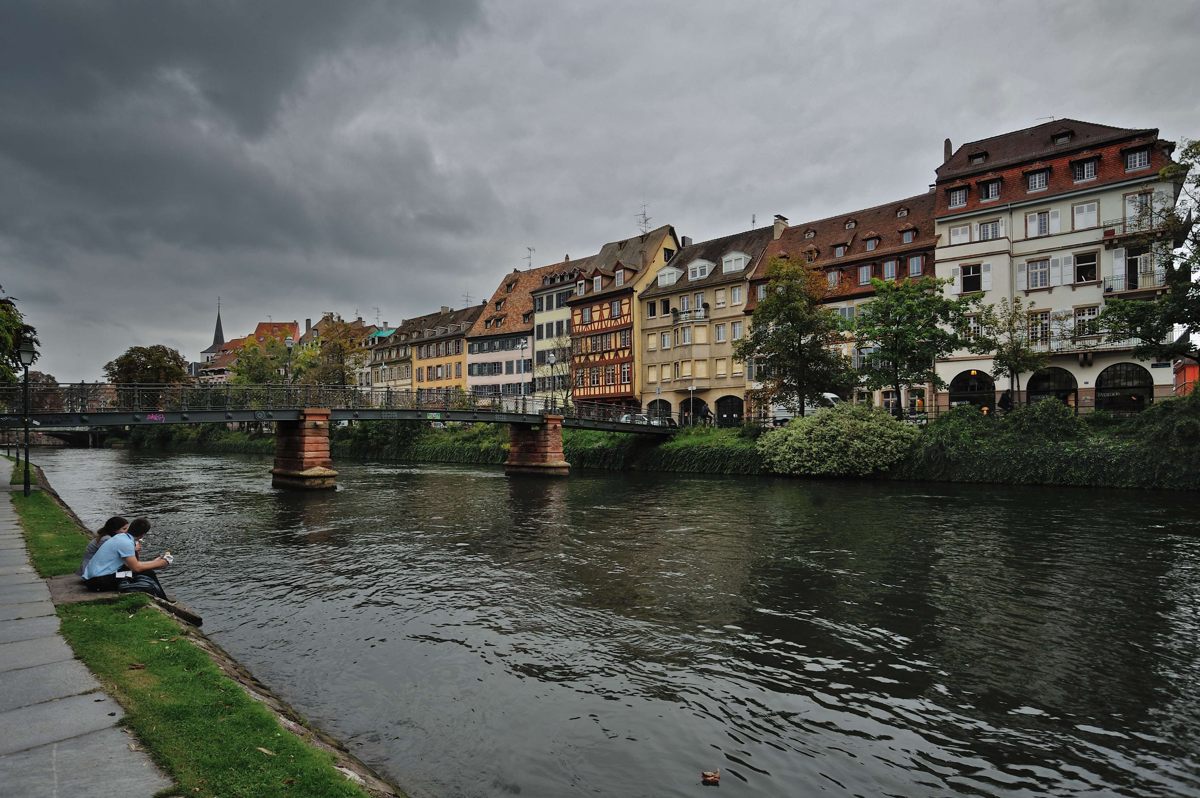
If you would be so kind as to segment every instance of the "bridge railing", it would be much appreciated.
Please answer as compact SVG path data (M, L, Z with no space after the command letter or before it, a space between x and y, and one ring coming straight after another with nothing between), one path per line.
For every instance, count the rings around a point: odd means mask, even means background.
M30 410L32 414L84 414L109 413L285 410L315 407L343 410L409 410L430 412L449 411L526 415L559 414L569 418L618 423L633 423L635 410L610 404L520 395L501 395L482 389L436 388L401 389L381 388L368 389L350 386L275 384L253 385L186 385L75 383L53 386L30 386ZM24 402L22 386L0 387L0 412L10 416L23 414Z

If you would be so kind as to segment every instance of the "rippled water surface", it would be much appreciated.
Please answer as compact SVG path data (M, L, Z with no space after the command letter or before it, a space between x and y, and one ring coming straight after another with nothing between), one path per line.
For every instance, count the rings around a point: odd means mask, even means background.
M294 706L417 796L676 796L705 794L698 773L721 767L723 796L1200 795L1200 515L1193 495L982 486L802 482L644 474L577 473L565 480L510 479L490 468L338 464L341 487L335 494L301 495L271 490L266 459L65 450L34 453L55 487L89 524L112 514L151 516L150 551L171 547L179 560L164 582L205 617L207 631Z

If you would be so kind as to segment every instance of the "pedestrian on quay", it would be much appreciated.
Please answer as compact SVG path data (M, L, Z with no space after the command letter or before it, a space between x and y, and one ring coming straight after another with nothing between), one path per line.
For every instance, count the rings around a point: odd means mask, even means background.
M94 537L88 544L83 555L82 561L76 572L82 578L85 569L97 550L115 534L126 531L130 524L124 517L116 516L108 519L102 527L96 532Z
M150 522L145 518L136 518L129 524L127 529L114 535L99 547L84 570L83 575L86 586L93 591L116 590L122 592L144 592L163 599L168 598L154 572L159 569L168 567L174 560L170 552L152 560L142 561L137 556L141 548L141 541L150 529Z

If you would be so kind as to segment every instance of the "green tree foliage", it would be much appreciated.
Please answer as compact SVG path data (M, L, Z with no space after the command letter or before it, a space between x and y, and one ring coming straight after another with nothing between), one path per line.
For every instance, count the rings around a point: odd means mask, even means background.
M289 358L287 349L284 343L275 339L269 339L262 344L252 341L245 344L239 352L237 360L232 370L231 382L238 385L263 385L281 382L288 367Z
M25 322L24 318L17 306L14 298L5 296L0 287L0 385L11 385L18 382L24 367L20 362L18 352L22 338L29 335L37 345L36 330Z
M1010 389L1015 393L1020 390L1020 373L1033 372L1045 366L1049 358L1048 353L1035 349L1029 334L1029 312L1021 297L1017 296L1010 301L1006 296L997 304L984 306L977 317L981 333L975 341L977 347L990 353L993 359L993 376L997 378L1008 378Z
M336 385L340 386L353 385L356 381L356 371L364 365L367 359L367 353L363 345L361 326L349 323L337 316L330 315L323 318L319 326L320 337L308 343L293 355L292 371L295 381L307 384Z
M859 373L868 388L893 388L899 398L902 386L930 383L940 388L946 386L935 371L935 361L971 344L965 334L967 313L974 304L973 298L950 299L940 290L946 282L930 277L915 280L885 281L873 278L874 298L861 306L852 327L858 348L868 350Z
M164 345L154 345L146 347L131 347L123 354L105 364L104 371L110 383L121 384L179 384L189 382L188 364L185 358L176 350Z
M862 405L843 403L831 409L822 411L806 418L794 419L786 427L766 433L759 440L757 446L765 465L774 473L812 476L868 476L883 473L905 457L919 433L915 426L898 420L885 412Z
M759 302L753 314L749 334L734 346L735 357L756 363L767 399L786 405L799 415L803 415L806 400L815 403L822 394L848 382L849 363L842 353L843 335L835 315L819 303L824 291L818 278L805 266L778 259L770 264L767 271L769 282L765 298Z
M1109 299L1101 317L1101 324L1110 341L1117 342L1133 339L1136 343L1134 354L1144 359L1168 360L1178 357L1200 358L1200 233L1191 216L1200 206L1200 141L1192 141L1183 149L1178 163L1169 165L1160 172L1160 176L1181 186L1182 202L1179 207L1147 208L1147 219L1140 220L1147 232L1141 243L1158 249L1156 266L1163 270L1166 292L1153 300ZM1163 248L1181 241L1182 248L1169 252ZM1182 327L1182 335L1175 334Z

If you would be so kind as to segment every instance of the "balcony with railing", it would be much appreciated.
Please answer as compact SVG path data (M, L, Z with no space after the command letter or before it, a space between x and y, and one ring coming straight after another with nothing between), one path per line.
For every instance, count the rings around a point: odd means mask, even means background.
M1140 266L1132 267L1124 274L1104 278L1104 294L1113 294L1146 291L1151 291L1163 288L1166 282L1166 269L1160 266L1152 266L1148 269L1144 269Z
M1101 222L1102 236L1108 246L1118 246L1133 238L1147 238L1160 239L1169 235L1174 246L1182 246L1188 233L1195 223L1193 212L1189 211L1187 217L1181 218L1175 213L1149 212Z
M688 310L672 310L673 322L676 324L707 320L708 316L707 310L702 307Z

